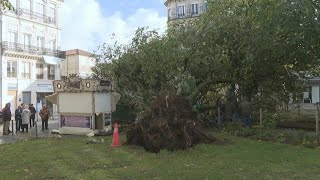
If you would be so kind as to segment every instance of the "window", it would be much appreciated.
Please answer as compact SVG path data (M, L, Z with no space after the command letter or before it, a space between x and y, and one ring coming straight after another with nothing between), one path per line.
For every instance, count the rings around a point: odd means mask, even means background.
M198 13L198 4L191 4L191 9L192 15L198 15L199 11Z
M20 0L20 2L19 6L20 6L24 16L31 18L32 18L32 14L31 11L32 5L31 7L32 3L31 0Z
M37 38L37 47L39 52L42 52L44 50L45 46L45 39L46 38L39 36Z
M171 9L168 9L168 17L170 20L171 16Z
M43 16L44 15L44 11L45 7L43 3L38 3L37 6L37 11L39 14L39 15Z
M56 40L52 40L51 42L50 40L50 51L55 51L56 49Z
M48 79L50 80L54 80L55 78L55 69L53 68L56 68L52 65L48 65Z
M29 34L24 34L24 50L29 51L31 47L30 48L31 44L31 35Z
M44 77L43 68L43 64L36 64L36 78L39 79L43 79Z
M18 77L17 76L17 62L15 61L8 61L7 64L7 77L14 78Z
M9 31L8 33L9 37L8 35L8 41L12 43L17 43L17 33L12 31Z
M24 9L28 11L31 11L31 4L32 4L31 0L25 0L21 1L22 3L23 10Z
M204 2L202 10L204 12L208 11L207 10L207 2Z
M185 14L185 6L183 5L179 6L178 7L178 17L183 17Z
M24 78L30 78L30 63L26 62L22 62L21 67L21 77Z
M50 6L48 10L49 22L49 23L54 24L55 24L56 10L56 6L52 4L50 4Z

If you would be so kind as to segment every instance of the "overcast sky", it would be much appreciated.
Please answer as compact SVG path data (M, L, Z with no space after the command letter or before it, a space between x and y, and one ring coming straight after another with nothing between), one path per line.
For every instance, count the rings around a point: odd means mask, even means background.
M165 29L167 20L166 13L166 8L164 5L164 0L65 0L61 12L62 33L61 38L61 50L74 49L82 49L88 51L92 51L97 49L97 46L105 42L110 42L111 35L114 33L119 41L123 43L127 42L134 31L139 27L143 27L148 26L152 29L159 29L162 33Z

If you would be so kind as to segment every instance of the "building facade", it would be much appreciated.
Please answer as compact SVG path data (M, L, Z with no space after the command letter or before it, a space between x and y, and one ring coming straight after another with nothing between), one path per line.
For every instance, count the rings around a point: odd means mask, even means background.
M175 22L183 21L187 20L191 20L195 18L196 18L207 10L207 4L206 0L168 0L164 3L167 8L168 20L168 24Z
M11 112L22 102L26 104L32 103L40 107L45 104L52 108L52 104L46 103L45 96L53 93L53 80L60 79L60 60L64 58L65 54L60 50L60 34L61 30L60 25L60 9L64 0L9 0L16 9L13 11L5 10L0 13L0 33L1 53L0 51L1 63L0 67L1 75L0 82L1 86L0 91L0 99L2 107L8 102L11 102Z
M67 76L71 74L76 74L83 78L88 77L90 77L92 74L92 69L95 65L95 60L92 53L78 49L74 49L72 50L67 50L65 54L66 54L66 58L61 63L61 76Z

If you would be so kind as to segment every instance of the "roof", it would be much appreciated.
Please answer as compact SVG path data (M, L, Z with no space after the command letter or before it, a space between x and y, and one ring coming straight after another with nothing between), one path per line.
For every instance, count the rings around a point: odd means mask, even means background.
M66 52L66 56L71 55L77 55L88 56L89 57L93 55L92 53L82 50L78 49L74 49L72 50L68 50L64 52Z

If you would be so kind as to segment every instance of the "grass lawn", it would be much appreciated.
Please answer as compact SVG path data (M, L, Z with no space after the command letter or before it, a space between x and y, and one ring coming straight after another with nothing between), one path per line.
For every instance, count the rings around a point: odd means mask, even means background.
M311 149L289 145L254 141L237 138L232 138L232 143L227 145L198 145L193 148L183 151L171 152L163 151L159 154L146 153L142 148L131 146L123 146L119 148L114 148L110 146L111 142L111 137L107 137L104 144L86 144L88 137L76 137L72 138L57 138L33 140L14 144L0 146L0 179L320 179L320 149Z

